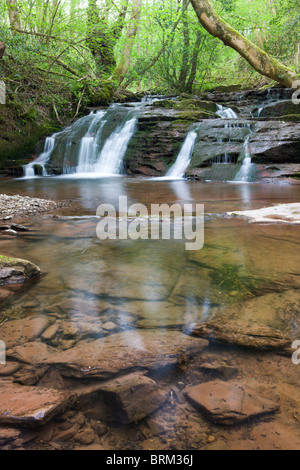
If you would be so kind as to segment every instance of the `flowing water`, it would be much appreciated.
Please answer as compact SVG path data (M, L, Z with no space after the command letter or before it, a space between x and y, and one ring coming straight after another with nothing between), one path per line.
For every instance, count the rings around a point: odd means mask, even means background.
M72 358L72 367L79 367L75 380L84 378L84 384L101 372L105 377L125 375L133 371L144 370L143 355L154 350L155 367L147 372L163 387L171 387L170 400L146 421L131 427L112 424L111 433L102 444L105 448L127 448L191 449L204 447L210 434L214 434L221 447L225 440L227 448L240 446L241 438L251 445L261 446L262 435L268 435L269 442L275 443L278 435L271 437L274 426L263 423L259 437L251 434L252 429L231 431L209 424L181 396L186 387L212 379L199 373L201 363L216 361L238 367L239 374L232 383L240 383L240 376L258 390L269 387L279 394L284 418L277 418L275 429L282 429L288 441L293 442L293 406L284 398L287 392L283 387L297 387L299 372L291 368L290 358L268 355L212 344L203 353L176 359L185 347L195 347L191 335L198 323L219 318L256 327L274 328L288 335L292 341L300 332L297 305L299 289L299 262L296 255L299 248L299 226L291 224L250 224L247 218L229 217L227 213L266 207L275 204L300 202L300 185L241 184L250 180L252 165L249 143L252 133L250 124L238 123L235 111L218 105L218 111L227 132L245 127L244 158L234 183L202 183L184 180L202 124L195 124L189 132L175 161L163 178L138 179L122 176L122 163L129 142L135 131L142 103L128 108L118 105L93 112L46 140L44 151L39 158L25 167L25 179L1 181L1 192L10 195L18 194L68 202L67 206L51 214L22 221L31 229L15 238L1 235L1 254L30 260L41 268L42 274L38 280L27 284L12 297L2 301L2 314L7 325L13 320L27 321L32 318L48 318L55 334L40 336L31 331L33 340L27 344L20 342L18 350L22 363L30 352L30 362L35 366L41 363L41 348L46 348L50 359L58 356L62 365ZM127 196L128 206L144 204L150 216L152 204L203 204L205 212L204 245L201 250L186 251L186 240L171 239L101 240L97 237L97 208L102 203L118 208L120 196ZM52 169L63 156L63 175L49 178L47 168L51 158ZM76 387L78 382L71 382L72 372L59 369L67 386ZM214 163L236 163L225 151ZM85 416L102 421L106 418L89 409L84 409ZM92 367L90 351L101 357L101 367ZM36 178L35 164L40 166L43 177ZM132 218L124 221L131 224Z
M300 186L288 186L200 183L185 181L157 181L126 178L73 179L67 178L41 178L1 182L1 190L7 194L18 194L70 202L69 206L60 210L54 218L50 215L28 219L25 223L31 230L15 238L1 236L1 253L31 260L41 267L42 275L40 279L28 285L12 298L2 303L2 312L8 325L11 320L27 320L33 316L49 318L57 327L55 337L36 338L31 345L31 361L37 364L41 361L40 350L34 353L34 348L38 345L48 348L49 358L57 352L62 363L66 354L74 354L73 361L91 366L85 352L97 344L100 356L122 375L128 373L128 362L132 355L138 359L142 351L157 350L156 380L175 389L178 397L179 389L199 382L199 372L182 372L196 362L178 367L174 358L188 337L193 325L211 319L216 309L227 314L238 309L237 320L246 319L251 322L280 328L286 322L296 326L294 317L271 318L269 309L265 318L265 307L254 311L234 307L258 300L270 296L268 301L274 310L281 294L288 290L290 299L299 288L298 261L295 254L299 248L299 226L287 225L252 225L246 220L222 216L225 212L258 208L276 203L298 202L300 197ZM109 203L117 207L120 194L128 197L128 204L143 203L150 211L150 204L203 203L205 207L205 245L200 251L186 251L184 240L99 240L96 235L97 220L95 216L98 204ZM207 435L213 433L218 440L219 433L229 439L227 446L240 444L240 433L236 430L231 437L226 430L207 424L200 414L182 401L174 401L171 394L171 401L151 417L154 423L160 423L163 435L148 432L152 443L144 437L136 437L145 425L144 421L132 428L111 424L111 432L101 444L106 448L127 448L194 449L205 445ZM199 360L206 361L211 357L238 366L242 375L255 376L259 384L268 381L268 376L250 352L217 349L212 346ZM279 362L288 371L288 359L274 359L268 367L276 375ZM24 351L21 340L19 351Z

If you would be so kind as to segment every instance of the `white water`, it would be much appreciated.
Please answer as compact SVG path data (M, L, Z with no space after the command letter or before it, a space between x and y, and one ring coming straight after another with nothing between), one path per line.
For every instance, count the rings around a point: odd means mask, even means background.
M250 178L252 165L252 160L249 145L249 141L252 134L251 132L247 137L244 144L245 156L240 170L237 174L235 178L235 181L246 182L248 182Z
M90 125L86 134L82 139L80 145L78 160L78 164L76 169L76 173L82 174L87 173L93 173L94 168L97 157L97 153L98 147L97 143L104 124L106 122L103 118L106 114L103 110L95 114Z
M24 177L27 178L31 178L35 177L35 173L34 166L38 165L42 167L42 175L44 176L48 176L47 170L46 170L45 166L49 159L52 153L55 146L55 139L57 135L57 134L52 135L54 136L48 137L46 139L43 153L38 157L35 161L23 166L24 173Z
M138 118L138 111L135 110L130 112L126 121L119 126L117 128L106 141L97 161L92 169L96 174L103 175L119 175L124 157L129 143L136 130L136 126Z
M197 130L200 125L199 125L188 133L180 152L175 162L163 178L166 179L182 178L187 170L189 166L197 136Z
M24 169L25 178L35 178L35 173L34 166L39 165L43 168L42 176L48 176L46 165L50 158L57 144L59 151L67 162L64 166L64 177L73 177L86 178L103 176L120 175L123 160L130 140L135 132L139 111L141 106L138 105L126 113L121 123L111 134L105 142L101 149L100 143L103 128L107 121L109 115L112 116L112 109L118 105L113 105L106 111L98 111L78 120L75 124L52 136L46 139L44 151L35 161L25 166ZM77 149L73 150L73 142L76 141L76 133L89 121L89 126L85 134L82 138ZM76 151L78 156L76 167L68 163L71 158L71 154L76 156ZM63 134L63 138L59 142L55 139L59 134Z
M216 114L222 118L223 119L238 119L238 115L230 108L225 108L221 105L217 104L218 109L217 110Z

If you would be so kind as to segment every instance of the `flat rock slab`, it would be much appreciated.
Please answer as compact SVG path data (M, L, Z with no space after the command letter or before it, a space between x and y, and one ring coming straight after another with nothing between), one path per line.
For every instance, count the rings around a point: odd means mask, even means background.
M232 382L213 381L191 387L184 392L185 396L194 407L199 410L211 421L216 424L231 425L242 423L251 419L274 413L279 411L279 405L272 401L258 395L250 388L246 384Z
M77 346L63 352L55 353L41 343L29 343L23 347L19 346L7 352L7 356L12 359L33 364L45 364L54 366L64 377L97 377L103 379L107 379L122 371L137 368L155 369L167 366L174 366L185 356L198 354L208 346L208 340L190 337L178 331L158 330L129 330L121 333L111 335L92 342L81 342Z
M26 386L20 386L13 384L1 386L0 417L0 424L7 424L20 425L30 427L45 424L55 416L63 412L72 406L76 399L76 395L72 393Z
M14 320L1 324L1 339L5 344L7 349L23 343L30 342L37 338L53 323L54 319L44 316L46 317L35 317L27 318L19 320Z
M190 335L206 338L211 342L217 342L225 344L234 344L239 346L263 350L275 350L284 349L290 344L290 340L280 331L264 325L252 324L250 322L238 320L237 321L225 319L223 320L218 320L197 324L186 328Z

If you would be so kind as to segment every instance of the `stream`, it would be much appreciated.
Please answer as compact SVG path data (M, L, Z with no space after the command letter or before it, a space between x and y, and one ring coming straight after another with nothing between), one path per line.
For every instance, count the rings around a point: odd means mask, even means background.
M297 429L300 425L293 415L299 416L299 367L293 366L289 353L278 355L271 344L275 331L287 337L291 344L300 331L298 314L299 296L299 225L288 223L254 224L246 218L229 216L228 212L259 209L277 204L299 203L300 185L248 183L252 167L249 144L252 134L251 125L244 121L236 127L237 114L229 108L219 105L218 110L226 132L241 132L243 157L231 181L191 182L183 177L191 161L198 131L205 133L205 125L216 125L214 120L193 124L167 171L159 177L137 178L124 174L123 160L130 141L137 129L138 117L146 102L126 108L114 105L107 110L94 111L46 140L44 151L36 160L26 165L24 178L1 181L1 192L10 195L18 194L68 203L53 214L33 216L22 221L30 229L15 238L1 235L1 254L29 260L41 267L42 276L28 283L14 296L2 302L1 312L5 317L4 327L17 324L25 337L16 343L12 342L8 360L21 366L14 379L20 384L53 389L79 391L80 401L61 419L50 421L51 435L48 441L42 431L38 431L36 440L29 441L28 448L38 448L39 441L62 448L93 444L103 449L224 449L237 448L300 447ZM120 196L127 196L128 205L143 204L150 211L151 204L205 204L204 248L187 252L184 240L100 240L95 233L99 219L96 215L97 207L104 203L118 207ZM237 418L233 418L233 427L227 428L224 416L220 422L209 419L186 393L189 387L206 384L215 379L232 387L232 395L239 399L235 387L246 383L256 394L257 416L265 413L258 407L262 396L281 406L281 413L241 428ZM208 341L206 336L197 336L198 325L217 320L234 329L231 341ZM63 174L49 176L47 162L56 152L64 155ZM77 437L79 427L92 430L93 438L80 441ZM233 164L225 150L215 163L222 166ZM137 372L142 384L141 391L135 389ZM243 342L247 334L252 342L249 350ZM46 322L44 327L35 326L34 319ZM257 337L261 337L267 343L257 347ZM71 429L68 439L62 437L65 429ZM115 119L115 112L121 113L121 119Z

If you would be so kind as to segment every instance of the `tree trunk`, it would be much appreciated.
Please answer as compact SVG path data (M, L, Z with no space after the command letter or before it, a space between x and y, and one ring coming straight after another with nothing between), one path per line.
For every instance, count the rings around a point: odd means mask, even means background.
M119 85L123 82L130 65L132 51L134 43L138 30L140 18L142 4L142 0L132 0L132 7L131 16L128 24L125 42L123 48L120 61L113 73L111 79Z
M100 76L104 75L109 76L113 71L116 66L116 61L114 53L114 49L116 42L120 37L124 26L127 9L127 4L123 6L113 26L109 26L105 16L100 15L100 11L96 0L89 0L87 12L87 44L94 58L98 75Z
M189 77L186 86L186 92L188 93L192 93L193 89L193 85L195 80L197 71L198 59L202 44L203 44L204 40L200 31L197 31L197 34L195 43L194 48L191 65L191 69Z
M6 43L0 42L0 59L2 59L5 52L6 47L5 44Z
M17 0L6 0L6 1L8 8L9 17L12 34L14 35L16 30L21 30L21 24L18 7L17 2Z
M209 0L190 0L202 26L213 36L220 39L225 45L230 47L237 51L242 57L246 59L255 70L259 73L274 80L282 85L291 89L293 82L300 76L269 55L235 30L216 13Z

